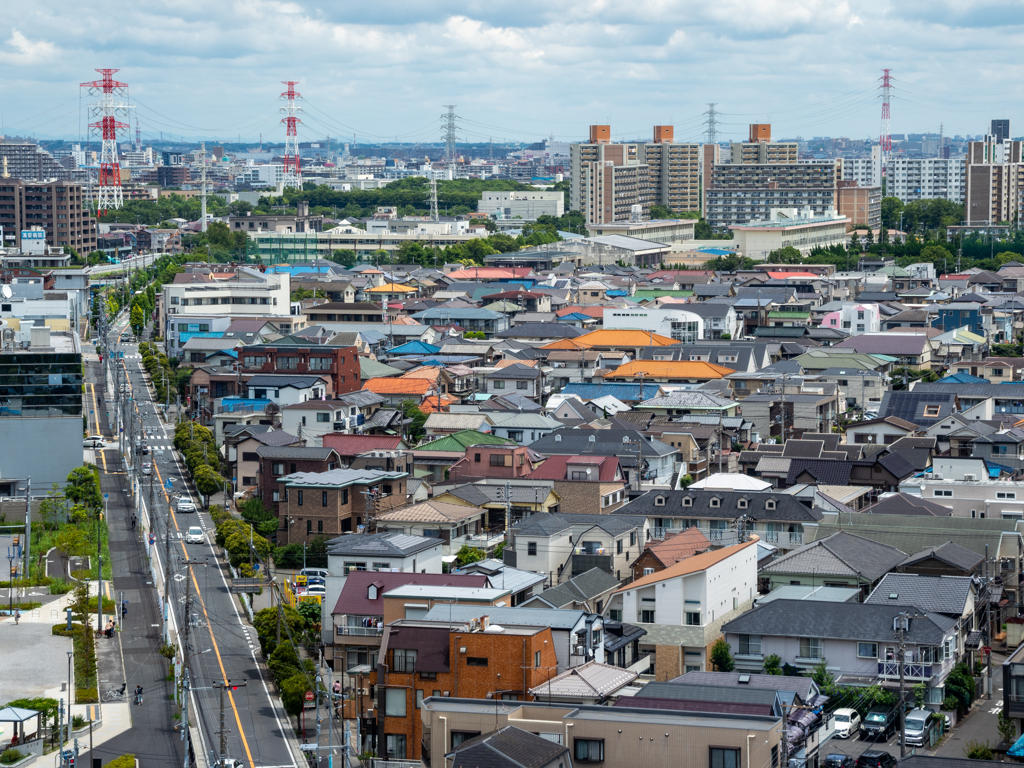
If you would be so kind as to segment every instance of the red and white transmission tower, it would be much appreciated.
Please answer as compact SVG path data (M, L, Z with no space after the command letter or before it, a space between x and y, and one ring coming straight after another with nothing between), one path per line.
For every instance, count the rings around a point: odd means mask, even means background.
M302 96L294 90L299 81L282 81L289 89L280 95L287 100L287 106L280 109L288 116L281 120L286 126L286 136L283 161L283 179L284 187L292 187L298 190L302 190L301 164L297 134L297 124L302 121L295 115L302 109L295 104L295 100Z
M883 178L887 177L891 161L891 151L892 145L891 138L890 115L891 79L891 69L883 69L883 75L880 79L882 83L882 105L880 137L879 142L882 166L881 171Z
M123 196L117 150L117 131L130 131L130 126L126 123L118 121L117 116L128 116L130 109L126 102L120 101L114 97L126 95L128 84L113 80L112 76L119 69L96 69L102 76L101 80L81 83L81 87L87 88L90 94L99 96L99 100L89 106L90 114L99 118L97 122L90 123L90 128L99 128L102 135L102 146L98 184L95 197L97 209L101 214L110 209L120 209L123 204Z

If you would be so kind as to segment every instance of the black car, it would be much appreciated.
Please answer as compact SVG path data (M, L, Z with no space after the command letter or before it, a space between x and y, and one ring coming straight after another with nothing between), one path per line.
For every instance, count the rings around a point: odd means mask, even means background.
M825 756L822 764L822 768L854 768L856 762L854 758L843 753L832 753Z
M863 721L861 727L862 739L876 741L880 739L885 739L896 731L898 724L895 709L879 708L873 708L868 712Z
M868 751L861 754L861 756L857 759L855 768L894 768L897 763L896 758L887 752L877 751Z

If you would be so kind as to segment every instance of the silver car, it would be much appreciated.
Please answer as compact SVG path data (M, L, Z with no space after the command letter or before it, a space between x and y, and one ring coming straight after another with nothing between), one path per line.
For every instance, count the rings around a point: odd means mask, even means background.
M191 526L188 530L185 537L186 543L193 544L201 544L205 543L205 534L202 528L198 526Z
M176 511L180 513L192 513L196 512L195 504L189 496L181 496L176 503Z

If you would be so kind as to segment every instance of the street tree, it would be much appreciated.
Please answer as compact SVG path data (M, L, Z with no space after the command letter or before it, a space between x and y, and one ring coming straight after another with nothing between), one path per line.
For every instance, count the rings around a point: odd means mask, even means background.
M84 532L78 528L69 526L58 531L55 535L53 541L55 548L60 552L63 563L63 569L66 576L70 578L69 562L72 557L86 555L89 548L88 538Z

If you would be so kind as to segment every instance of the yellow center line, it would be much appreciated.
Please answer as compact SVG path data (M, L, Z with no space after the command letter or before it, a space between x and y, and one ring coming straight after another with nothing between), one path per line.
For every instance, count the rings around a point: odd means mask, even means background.
M195 576L190 569L190 573L195 590L200 602L213 647L224 682L227 683L229 679L214 635L204 599ZM228 696L245 752L251 768L255 768L255 764L247 741L232 692L228 691ZM153 462L153 467L161 484L162 492L170 506L170 497L163 485L163 481L156 462ZM171 519L177 532L180 532L175 514L171 513ZM178 541L187 560L188 552L183 541Z

